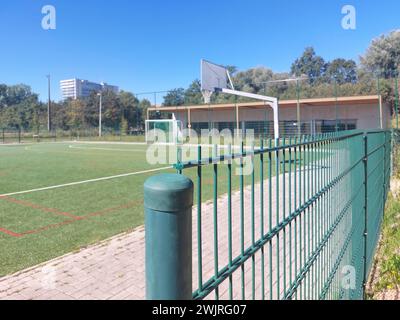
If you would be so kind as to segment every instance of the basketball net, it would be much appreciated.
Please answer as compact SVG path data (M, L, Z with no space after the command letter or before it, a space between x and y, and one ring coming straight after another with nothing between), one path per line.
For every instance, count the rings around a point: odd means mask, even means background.
M211 100L211 97L213 92L208 90L202 90L202 94L204 101L205 104L210 104Z

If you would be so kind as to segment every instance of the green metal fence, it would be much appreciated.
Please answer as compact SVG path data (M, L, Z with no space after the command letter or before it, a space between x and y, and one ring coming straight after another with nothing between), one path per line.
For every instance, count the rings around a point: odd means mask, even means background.
M164 277L154 286L154 274L149 271L146 275L148 283L153 284L153 289L158 287L179 297L180 289L174 287L176 282L167 282L168 278L174 279L186 269L192 270L193 281L185 275L185 292L193 282L193 299L363 299L377 244L390 182L392 133L388 131L348 131L308 137L261 141L259 147L246 148L242 145L241 152L235 154L229 146L222 153L220 148L214 148L213 158L202 158L202 147L198 146L198 160L188 162L178 162L175 167L181 175L191 178L176 184L179 179L166 175L152 180L153 189L145 191L145 207L149 207L146 217L157 230L146 230L146 244L151 250L146 252L146 262L154 267L163 263L162 254L174 264L161 267L175 276ZM160 201L161 197L175 208L181 203L186 213L168 210L162 216ZM192 219L192 233L188 235L185 228L181 229L180 220ZM152 291L147 297L171 298L170 296ZM183 192L191 195L189 199L181 199ZM174 232L165 229L168 225L173 226ZM162 246L164 250L158 250L156 242ZM168 246L168 239L172 239L173 246ZM186 185L191 189L183 190L181 185ZM156 221L162 217L167 223ZM192 195L195 207L191 209Z
M22 138L22 134L21 130L16 129L12 130L8 130L3 128L0 128L0 144L13 143L20 143Z
M112 131L106 128L103 132L101 137L99 137L98 128L94 128L78 130L59 130L53 129L52 131L42 130L38 131L34 130L26 130L15 128L0 128L0 144L28 143L51 142L60 141L58 142L67 141L74 141L78 140L85 141L107 141L140 142L144 142L145 140L144 134L137 132L133 134L123 134L119 131Z
M32 131L28 131L17 128L0 128L0 144L9 144L22 143L45 142L52 142L57 140L56 130L50 132L44 131L40 132L40 133Z

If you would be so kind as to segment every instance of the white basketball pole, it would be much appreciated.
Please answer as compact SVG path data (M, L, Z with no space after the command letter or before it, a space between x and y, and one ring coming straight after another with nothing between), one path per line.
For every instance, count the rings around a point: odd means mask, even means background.
M279 118L278 99L276 98L262 95L249 93L240 91L223 88L219 90L225 93L239 96L265 101L273 109L274 119L274 135L275 139L279 139Z

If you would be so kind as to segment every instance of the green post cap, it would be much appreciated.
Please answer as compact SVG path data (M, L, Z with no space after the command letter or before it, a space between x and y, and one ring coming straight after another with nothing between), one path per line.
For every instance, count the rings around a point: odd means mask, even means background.
M154 176L147 179L144 185L144 206L149 209L166 212L179 212L192 206L193 204L193 182L188 178L183 175L177 174L162 174Z

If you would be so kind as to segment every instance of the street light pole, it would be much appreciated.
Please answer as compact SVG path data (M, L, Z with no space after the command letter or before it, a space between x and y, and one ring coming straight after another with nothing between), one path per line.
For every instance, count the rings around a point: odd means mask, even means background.
M51 89L50 85L51 79L50 73L48 76L47 74L48 82L48 107L47 114L48 120L47 118L48 126L48 130L50 133L51 129L51 113L50 115L51 109Z
M99 94L98 92L99 100L99 137L103 136L102 135L102 92L100 92Z

